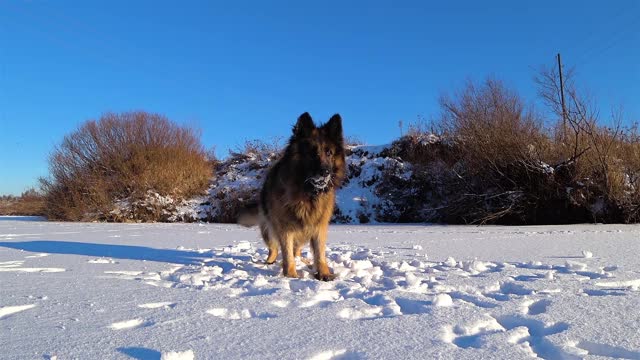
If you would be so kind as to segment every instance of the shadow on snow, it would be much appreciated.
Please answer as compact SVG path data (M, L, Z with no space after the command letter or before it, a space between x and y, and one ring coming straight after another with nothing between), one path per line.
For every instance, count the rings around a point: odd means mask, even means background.
M161 249L139 246L103 244L48 240L42 240L40 241L8 242L0 242L0 247L4 247L9 248L33 252L56 254L79 255L97 257L104 257L117 259L140 260L174 263L185 265L192 265L201 264L207 255L196 252L184 250Z

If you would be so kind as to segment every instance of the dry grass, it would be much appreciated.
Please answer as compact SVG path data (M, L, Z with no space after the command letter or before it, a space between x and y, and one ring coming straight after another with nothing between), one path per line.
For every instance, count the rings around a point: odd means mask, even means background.
M268 159L278 159L284 149L282 138L274 138L269 141L264 141L259 139L247 140L241 145L237 146L234 150L229 150L229 158L227 162L232 163L236 163L244 161L248 161L254 163L262 162Z
M0 197L0 215L21 216L40 216L45 214L45 204L44 197L34 189L31 189L24 192L19 196L4 196Z

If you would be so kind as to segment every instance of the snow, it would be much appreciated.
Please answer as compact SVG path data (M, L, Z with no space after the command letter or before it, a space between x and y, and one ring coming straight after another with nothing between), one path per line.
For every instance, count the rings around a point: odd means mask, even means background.
M453 300L452 298L449 294L443 293L439 294L437 294L434 298L433 305L438 306L443 306L447 307L453 305Z
M410 165L399 160L387 157L379 157L380 153L391 145L373 146L363 146L351 146L352 153L346 157L347 169L358 169L349 173L349 178L336 193L336 204L343 218L339 219L341 223L377 223L376 216L376 209L385 205L377 192L376 186L384 176L385 171L392 171L398 177L407 180L411 175L411 169Z
M34 304L28 304L30 305L12 306L0 307L0 318L6 317L15 313L16 313L33 308L37 305Z
M134 319L132 320L128 320L114 323L109 326L111 329L115 330L119 330L132 328L140 326L145 322L141 319Z
M192 360L195 358L194 354L192 350L187 350L189 351L179 352L168 352L162 353L160 360Z
M263 358L332 359L470 359L487 358L520 359L537 357L547 359L613 358L640 359L640 251L640 225L595 225L508 227L393 225L331 225L327 253L329 264L338 276L334 282L317 282L303 260L297 263L303 279L282 278L278 264L264 265L267 253L256 230L220 224L123 224L30 222L3 219L0 223L0 321L2 359L48 358L171 359L240 359ZM416 254L416 250L429 252L429 258ZM309 259L309 248L302 255Z

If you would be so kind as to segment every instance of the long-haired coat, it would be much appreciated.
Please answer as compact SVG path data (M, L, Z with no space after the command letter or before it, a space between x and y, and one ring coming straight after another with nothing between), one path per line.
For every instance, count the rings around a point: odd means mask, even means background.
M238 222L246 226L259 225L263 239L269 250L267 263L275 263L279 249L282 254L284 275L288 277L298 277L295 265L295 256L299 256L304 245L310 243L314 255L315 277L320 280L328 281L334 278L326 262L325 253L328 225L334 209L336 189L341 185L346 172L345 155L341 117L337 113L324 125L317 127L308 113L304 113L298 119L283 155L268 172L257 203L251 205L241 211Z

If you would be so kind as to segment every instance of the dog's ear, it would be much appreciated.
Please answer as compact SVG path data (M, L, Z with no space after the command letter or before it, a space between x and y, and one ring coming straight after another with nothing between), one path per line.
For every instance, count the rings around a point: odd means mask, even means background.
M304 112L306 113L301 114L297 121L296 125L294 126L293 131L294 136L299 137L305 137L309 136L316 127L311 117L308 112Z
M334 114L330 119L323 127L331 139L340 142L343 140L343 136L342 121L340 114Z

